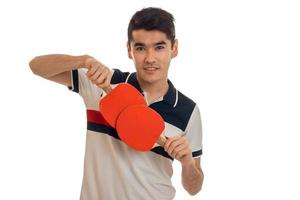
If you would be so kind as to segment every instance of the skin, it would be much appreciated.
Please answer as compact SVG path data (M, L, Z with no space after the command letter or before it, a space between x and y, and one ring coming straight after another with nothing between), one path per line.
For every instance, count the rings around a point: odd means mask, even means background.
M178 43L177 39L172 46L171 41L167 38L165 33L158 31L148 31L141 29L132 32L133 40L127 44L128 53L128 57L133 60L136 69L138 82L142 88L147 94L147 101L150 104L166 94L169 88L167 80L169 67L172 59L178 55ZM96 85L101 88L107 88L110 84L112 76L112 70L94 58L88 55L76 56L57 54L38 56L31 60L29 64L33 73L47 79L67 86L72 86L70 70L77 69L84 67L87 68L87 77ZM169 153L172 157L180 162L182 167L182 185L189 194L194 195L198 193L201 189L204 177L200 163L200 158L194 159L186 137L176 136L167 138L164 147L165 151Z

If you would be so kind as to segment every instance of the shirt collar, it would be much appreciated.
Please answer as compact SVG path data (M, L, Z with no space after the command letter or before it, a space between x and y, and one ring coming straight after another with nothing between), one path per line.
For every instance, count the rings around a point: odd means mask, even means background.
M177 105L178 97L178 92L177 90L169 79L168 78L168 83L169 87L167 92L164 96L162 101L167 103L174 107ZM135 72L131 74L130 73L126 82L134 86L139 92L143 94L143 91L139 83L138 82L136 75L136 72Z

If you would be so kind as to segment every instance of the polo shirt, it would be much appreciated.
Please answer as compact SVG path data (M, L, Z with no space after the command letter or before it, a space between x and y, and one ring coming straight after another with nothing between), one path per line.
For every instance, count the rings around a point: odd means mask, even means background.
M84 162L84 169L80 200L136 200L170 200L174 198L176 192L171 180L173 172L172 166L173 158L164 151L163 147L156 145L148 152L140 152L131 148L121 141L115 129L109 126L103 118L99 109L99 105L103 91L89 80L86 75L86 70L82 68L77 70L72 70L72 85L71 90L79 94L82 98L85 104L87 115L87 123L86 146ZM165 124L165 136L170 137L180 135L187 138L191 148L193 159L202 155L202 129L199 109L195 102L184 95L175 88L170 80L168 80L169 88L166 94L155 102L147 106L158 112L164 120ZM111 83L113 85L126 82L130 84L143 94L143 92L137 80L136 73L123 72L114 68Z

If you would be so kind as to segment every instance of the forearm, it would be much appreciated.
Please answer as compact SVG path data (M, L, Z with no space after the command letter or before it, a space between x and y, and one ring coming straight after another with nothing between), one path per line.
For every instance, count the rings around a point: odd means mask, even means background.
M75 56L59 54L49 54L51 55L46 55L38 56L31 60L29 64L31 69L33 73L46 78L54 76L63 72L69 71L73 69L83 68L85 64L85 60L90 56L85 55L81 56Z
M202 170L197 167L194 162L186 166L182 166L182 184L185 189L190 195L194 195L198 193L201 190L204 177Z

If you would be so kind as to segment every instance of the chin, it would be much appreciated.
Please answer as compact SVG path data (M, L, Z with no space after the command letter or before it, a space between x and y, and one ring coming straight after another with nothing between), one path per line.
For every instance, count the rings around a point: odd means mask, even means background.
M149 78L143 78L142 81L149 84L152 84L158 81L158 80L151 78L153 79Z

